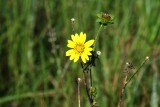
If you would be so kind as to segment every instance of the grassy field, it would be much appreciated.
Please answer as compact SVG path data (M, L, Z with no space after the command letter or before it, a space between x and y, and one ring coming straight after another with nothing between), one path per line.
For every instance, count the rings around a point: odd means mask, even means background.
M75 18L75 22L74 29L76 33L85 32L87 35L87 39L94 38L100 25L96 21L96 14L100 12L107 12L114 15L114 24L108 26L100 32L99 39L97 43L97 50L101 50L101 55L96 62L96 66L93 70L93 81L94 85L97 89L97 95L96 99L98 107L117 107L119 99L119 95L121 90L121 82L124 75L125 63L131 61L136 69L140 66L147 55L150 59L141 69L126 87L123 98L123 103L124 107L159 107L160 105L159 91L160 87L160 80L159 76L160 66L160 0L79 0L0 0L0 107L78 107L77 88L77 77L83 79L83 75L80 62L74 63L73 61L69 61L69 57L66 57L65 53L68 49L66 45L67 44L67 40L71 38L70 35L73 34L72 29L71 18ZM81 107L90 107L85 90L85 86L82 82L80 86L81 96Z

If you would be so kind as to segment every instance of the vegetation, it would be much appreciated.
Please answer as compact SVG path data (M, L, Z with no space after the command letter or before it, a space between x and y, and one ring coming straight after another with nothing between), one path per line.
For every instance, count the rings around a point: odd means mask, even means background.
M101 30L97 44L97 50L101 51L101 54L96 61L96 67L94 67L92 75L93 83L97 91L96 100L98 107L116 107L118 104L122 86L122 82L124 78L126 65L127 62L132 62L134 68L131 72L131 76L144 60L147 55L151 59L143 65L138 73L134 76L125 89L123 97L123 107L156 107L160 106L159 96L160 80L159 76L160 60L160 16L159 12L160 8L160 0L90 0L86 1L82 0L0 0L0 106L3 107L78 107L77 78L81 78L81 81L79 85L80 90L81 106L86 107L90 106L83 81L83 73L79 61L78 63L70 62L68 57L65 54L68 49L66 45L68 40L70 39L71 34L85 32L88 40L94 38L100 25L96 21L97 17L96 14L102 12L111 13L114 17L114 24L108 26ZM75 18L74 26L74 30L71 22L71 18Z

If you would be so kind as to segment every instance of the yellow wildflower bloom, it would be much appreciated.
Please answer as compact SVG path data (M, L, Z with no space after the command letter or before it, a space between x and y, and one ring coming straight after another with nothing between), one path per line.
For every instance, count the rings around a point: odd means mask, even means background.
M79 36L77 33L75 35L71 35L72 40L68 40L68 42L67 47L71 48L73 49L71 49L66 52L66 56L70 56L70 60L74 60L74 62L77 62L79 58L80 56L82 60L85 64L88 59L89 61L89 57L88 56L92 55L91 52L93 49L91 46L93 45L94 41L95 40L90 40L86 42L85 43L86 39L86 34L82 32L81 32Z

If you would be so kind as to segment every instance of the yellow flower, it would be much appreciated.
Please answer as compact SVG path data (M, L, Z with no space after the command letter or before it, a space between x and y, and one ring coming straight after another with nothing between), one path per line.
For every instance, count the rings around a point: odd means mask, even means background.
M74 60L74 62L77 62L79 58L80 56L82 60L85 64L88 59L89 61L89 57L88 56L92 55L91 52L91 51L94 49L90 47L93 45L94 41L95 40L90 40L85 43L86 39L86 34L82 32L81 32L79 36L77 33L75 35L71 35L72 40L68 40L68 42L67 47L71 48L73 49L71 49L66 52L66 56L70 56L70 60Z

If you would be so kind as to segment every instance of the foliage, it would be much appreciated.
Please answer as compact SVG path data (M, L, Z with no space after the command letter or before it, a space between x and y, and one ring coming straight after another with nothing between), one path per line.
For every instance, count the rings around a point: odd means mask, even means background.
M147 107L151 106L156 107L160 106L159 98L159 94L158 90L160 86L159 73L160 63L160 45L159 47L160 39L160 16L159 12L160 8L160 0L122 0L87 0L89 1L77 0L0 0L0 79L0 107L73 107L78 106L77 93L77 78L83 78L81 68L79 65L69 61L65 54L67 50L66 44L68 39L70 39L70 35L75 33L72 30L72 25L70 20L73 16L75 19L74 27L76 32L80 33L81 31L86 32L87 38L88 40L95 37L99 24L96 23L96 14L100 12L104 12L108 11L114 15L114 24L106 27L100 34L97 44L97 49L101 50L101 55L96 63L96 72L93 71L93 76L94 84L96 87L96 101L99 107L113 107L117 106L121 87L121 79L123 76L124 67L126 62L131 61L136 69L139 66L146 56L150 56L150 60L131 81L126 88L123 98L125 107ZM83 83L80 86L82 107L88 107L89 105L86 95Z

